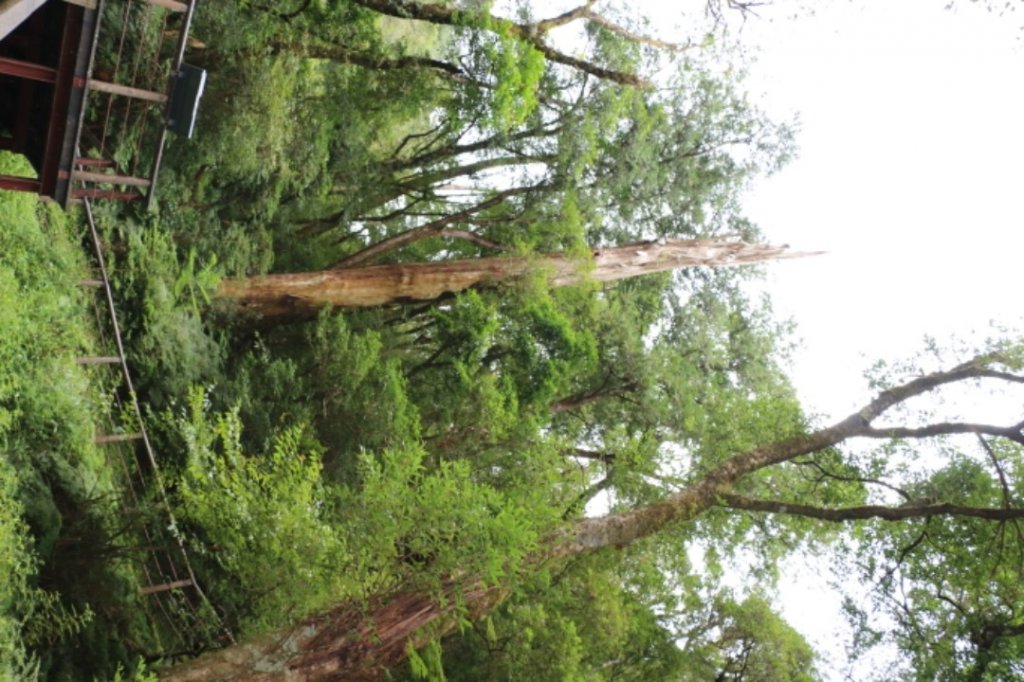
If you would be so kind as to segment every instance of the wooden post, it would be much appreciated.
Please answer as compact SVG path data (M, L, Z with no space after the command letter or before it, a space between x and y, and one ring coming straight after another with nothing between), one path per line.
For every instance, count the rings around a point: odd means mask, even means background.
M82 357L76 358L76 363L80 365L109 364L118 364L121 362L121 358L117 356L90 356L86 357Z
M146 178L113 174L100 172L74 170L71 176L72 181L80 181L139 187L150 187L150 180Z
M88 89L93 90L131 97L159 103L165 103L168 98L166 94L93 79L88 79Z
M140 199L143 195L136 192L128 192L95 188L76 188L71 190L71 199L80 201L84 198L105 199L110 199L120 201L130 201Z
M147 595L192 586L193 582L189 579L185 579L157 585L153 585L140 588L140 594Z
M176 12L183 12L187 11L188 7L186 3L175 0L143 0L150 5L161 7Z
M74 165L79 166L108 167L114 167L114 161L107 159L84 157L77 157L74 162Z
M108 434L98 435L94 437L94 444L98 445L119 442L123 442L133 440L138 440L142 438L142 432L134 432L136 433L118 434Z

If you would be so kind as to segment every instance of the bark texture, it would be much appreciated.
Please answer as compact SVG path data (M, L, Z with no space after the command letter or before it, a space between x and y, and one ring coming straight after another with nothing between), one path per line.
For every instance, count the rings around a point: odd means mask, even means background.
M218 297L236 302L240 307L265 317L314 315L324 308L357 308L435 300L443 296L476 287L488 287L537 271L548 273L552 286L565 286L590 281L605 282L685 267L737 265L803 255L786 252L785 247L705 240L680 240L661 243L647 243L593 250L591 259L581 259L561 254L533 257L503 257L358 267L314 272L280 274L225 280L218 289Z
M286 629L251 639L241 644L209 653L160 674L160 679L173 682L288 682L330 680L357 682L385 678L387 669L405 660L408 643L420 648L433 637L455 628L454 599L458 594L471 619L480 618L508 595L504 590L472 581L452 582L446 587L450 597L443 606L432 596L414 593L402 593L379 599L367 609L347 603L329 611L306 619Z

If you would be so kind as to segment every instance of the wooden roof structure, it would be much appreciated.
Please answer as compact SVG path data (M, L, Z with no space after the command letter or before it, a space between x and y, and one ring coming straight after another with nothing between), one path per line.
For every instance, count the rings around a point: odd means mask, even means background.
M0 0L0 148L24 154L34 167L38 177L0 176L0 189L31 191L66 206L84 197L126 200L151 198L166 137L166 120L170 90L181 65L196 0L119 0L121 6L107 8L106 14L117 18L123 8L119 36L111 36L110 43L117 43L116 62L104 79L93 74L104 16L105 0ZM124 119L132 112L142 120L156 109L161 130L148 168L123 168L114 160L107 134L115 97L126 102L115 110ZM167 29L169 19L181 16L177 48L158 85L136 83L140 70L137 56L132 69L120 65L127 30L143 30L155 35L136 43L156 48L146 59L160 60L162 37L176 33ZM105 108L100 102L98 122L89 123L103 132L84 145L85 117L92 93L108 98ZM133 124L136 145L141 145L146 136ZM137 20L138 13L147 13L145 22ZM130 154L138 162L146 154ZM149 14L160 13L152 22Z

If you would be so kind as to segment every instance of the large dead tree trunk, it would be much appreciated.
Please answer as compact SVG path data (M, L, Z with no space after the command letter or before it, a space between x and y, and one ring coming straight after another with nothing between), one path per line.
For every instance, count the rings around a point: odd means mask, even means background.
M548 273L552 286L567 286L589 280L603 282L685 267L738 265L800 255L786 252L784 247L704 240L683 240L638 244L594 250L592 260L557 254L534 257L503 257L358 267L314 272L279 274L224 280L217 293L220 298L234 301L243 308L265 317L314 315L324 308L358 308L432 300L471 288L492 286L534 272Z
M734 455L710 470L700 481L651 505L623 513L577 521L548 538L535 562L587 553L611 547L625 547L638 540L700 516L715 505L750 511L791 514L833 522L877 518L893 521L939 515L962 516L1000 521L1024 517L1024 510L1008 507L981 509L942 503L923 503L892 507L819 508L784 500L755 500L732 494L733 485L753 471L835 446L850 438L917 438L960 433L989 435L1024 444L1024 421L1008 426L953 422L937 423L919 427L872 427L872 422L895 405L943 386L985 378L1024 383L1024 376L991 368L1001 359L989 354L946 371L923 376L885 391L861 409L829 427ZM441 601L423 594L401 593L380 598L365 611L348 603L284 629L223 650L213 652L162 673L160 679L178 682L257 680L265 681L352 680L379 679L387 668L405 659L407 643L416 646L452 630L458 622L453 611L454 597ZM508 596L502 588L485 586L469 576L448 584L450 596L460 594L468 619L479 618Z

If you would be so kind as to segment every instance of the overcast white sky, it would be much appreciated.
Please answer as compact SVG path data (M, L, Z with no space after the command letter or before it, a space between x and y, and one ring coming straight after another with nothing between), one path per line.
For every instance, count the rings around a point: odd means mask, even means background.
M743 42L758 46L759 57L751 69L751 90L758 100L778 114L800 113L799 158L776 176L760 182L745 200L745 209L773 241L808 250L826 249L828 255L770 265L767 286L780 313L795 318L803 344L794 357L793 377L805 406L827 418L848 414L869 396L860 373L876 359L900 359L921 350L925 333L941 339L985 331L990 321L1020 328L1024 274L1024 174L1021 170L1024 159L1024 10L999 16L967 1L948 11L943 0L823 0L812 4L816 12L791 19L793 3L783 0L743 27ZM824 651L837 654L830 671L837 680L843 657L834 636L842 632L837 597L824 591L817 566L794 570L781 587L787 618Z
M780 113L800 112L799 158L776 176L760 182L744 205L773 241L830 252L825 256L771 266L768 287L780 312L794 316L805 344L796 357L795 378L803 398L813 408L836 417L860 402L860 371L877 358L897 358L919 350L924 333L940 338L985 328L989 320L1016 325L1024 312L1020 297L1024 275L1024 210L1024 76L1023 11L1000 17L968 2L948 12L942 0L869 1L827 0L814 3L815 13L788 20L783 0L778 12L762 11L775 21L747 21L743 38L761 49L752 70L751 89L765 105Z

